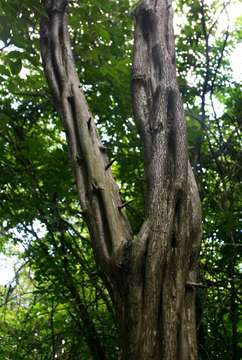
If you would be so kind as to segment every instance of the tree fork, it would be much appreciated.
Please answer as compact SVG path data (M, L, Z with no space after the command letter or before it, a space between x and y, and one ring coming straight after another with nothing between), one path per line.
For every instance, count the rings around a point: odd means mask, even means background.
M117 186L111 174L111 167L107 168L107 161L98 138L92 116L80 86L72 54L67 26L67 0L45 0L47 15L41 21L41 51L46 78L53 95L55 105L65 128L81 205L89 230L96 260L103 272L115 308L121 340L121 352L120 356L122 360L178 360L195 360L197 356L195 310L195 287L188 287L186 283L197 283L197 263L201 234L201 215L200 202L196 184L187 154L186 131L182 104L176 80L175 50L172 20L171 0L142 0L134 11L135 25L134 55L132 76L133 108L136 122L144 147L146 188L145 197L145 219L137 237L133 238L128 220L120 209L122 205Z

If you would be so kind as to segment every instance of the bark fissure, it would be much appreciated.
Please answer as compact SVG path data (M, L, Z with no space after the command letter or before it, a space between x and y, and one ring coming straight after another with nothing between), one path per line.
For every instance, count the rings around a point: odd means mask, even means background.
M119 195L119 191L111 172L111 163L107 159L97 134L93 118L81 89L72 54L67 25L67 0L47 0L45 3L48 16L41 21L41 51L46 78L52 91L55 105L59 113L66 131L70 155L72 162L81 205L90 233L96 260L103 272L115 308L120 333L122 350L120 355L122 360L176 360L193 360L197 359L196 350L195 300L194 290L185 286L189 282L196 282L198 257L201 233L201 214L199 197L196 184L188 158L186 139L186 129L181 98L179 92L176 77L174 37L173 33L171 0L141 0L134 13L135 25L134 54L132 76L133 110L136 123L144 148L144 159L146 187L145 194L145 220L137 236L133 238L128 221L123 212L123 205Z

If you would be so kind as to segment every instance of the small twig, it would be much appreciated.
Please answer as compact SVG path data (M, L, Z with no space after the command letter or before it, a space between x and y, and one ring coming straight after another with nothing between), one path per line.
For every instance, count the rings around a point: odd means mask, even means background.
M108 163L105 167L105 170L108 170L117 159L117 157L116 157Z
M129 201L124 203L119 206L118 207L119 210L123 209L125 207L134 201L135 200L131 200Z
M193 288L198 287L207 288L207 286L201 283L190 282L186 282L186 286L189 287Z

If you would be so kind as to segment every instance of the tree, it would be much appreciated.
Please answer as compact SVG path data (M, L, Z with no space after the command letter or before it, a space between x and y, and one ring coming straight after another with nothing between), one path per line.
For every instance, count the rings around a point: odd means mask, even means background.
M196 184L187 155L186 130L181 100L176 79L174 38L172 24L172 10L170 1L160 0L155 1L147 0L141 1L134 10L135 26L134 54L132 80L133 106L135 119L144 148L145 186L145 219L137 236L133 236L131 227L124 211L125 206L120 197L118 187L112 176L111 166L97 133L92 115L80 86L72 54L67 22L67 0L47 0L45 4L47 15L42 18L41 29L41 50L45 74L52 92L55 105L65 129L83 216L88 226L96 261L101 270L115 309L122 344L121 359L196 359L195 291L197 275L197 261L200 244L201 230L200 203Z

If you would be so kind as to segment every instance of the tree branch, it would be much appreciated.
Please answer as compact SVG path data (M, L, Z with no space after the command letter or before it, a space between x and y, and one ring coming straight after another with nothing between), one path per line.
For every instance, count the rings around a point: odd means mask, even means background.
M45 2L48 17L43 18L41 24L41 51L45 74L53 95L55 105L59 113L66 131L72 164L75 172L75 178L81 205L92 239L96 258L107 270L111 264L119 264L122 257L122 250L131 239L131 231L127 218L118 209L121 203L118 187L113 179L110 169L107 171L106 156L100 151L100 141L98 137L92 115L80 86L80 82L75 68L67 25L67 10L68 0L50 0Z

